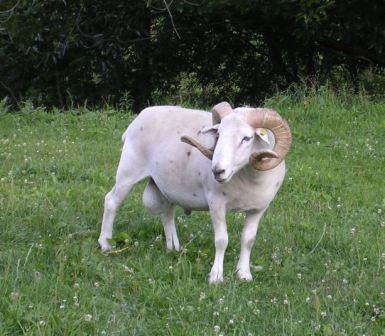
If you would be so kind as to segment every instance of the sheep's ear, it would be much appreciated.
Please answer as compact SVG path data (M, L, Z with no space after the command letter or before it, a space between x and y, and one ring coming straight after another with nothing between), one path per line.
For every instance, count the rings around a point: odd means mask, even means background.
M219 126L219 124L216 124L216 125L208 127L206 127L199 131L198 133L205 134L216 134L218 130Z
M268 133L267 129L261 128L257 128L255 132L258 137L268 144L270 144L269 138L268 137Z

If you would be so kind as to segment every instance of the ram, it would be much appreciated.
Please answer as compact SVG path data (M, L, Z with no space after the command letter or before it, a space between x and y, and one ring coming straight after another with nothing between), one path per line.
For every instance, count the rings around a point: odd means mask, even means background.
M250 281L252 277L249 264L251 249L254 243L260 219L281 186L285 175L285 157L291 145L291 134L288 124L278 113L269 109L244 107L233 109L226 101L214 106L212 113L173 106L157 106L144 109L129 126L123 136L124 143L116 177L116 184L106 196L103 219L100 236L98 241L103 251L111 248L108 241L112 236L113 223L118 208L135 183L147 178L148 182L143 194L143 204L151 213L160 215L165 234L167 248L179 250L180 246L174 220L176 205L186 210L209 210L214 228L215 258L209 277L209 283L223 282L223 261L228 242L226 215L228 211L245 212L246 218L241 237L241 251L236 270L240 279Z

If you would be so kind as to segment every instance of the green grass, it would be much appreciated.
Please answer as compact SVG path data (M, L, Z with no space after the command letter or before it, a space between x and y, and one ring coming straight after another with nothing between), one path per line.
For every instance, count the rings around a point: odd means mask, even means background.
M0 121L0 335L307 335L385 335L385 105L344 93L334 94L327 90L316 93L280 95L266 103L279 111L289 120L294 136L293 148L287 159L288 171L284 185L262 220L252 256L254 282L246 283L237 280L234 271L238 256L242 216L232 214L228 215L229 245L225 260L225 283L209 287L207 279L214 253L213 236L209 215L197 212L187 218L180 210L176 216L180 241L185 247L181 253L167 253L160 221L146 213L141 203L142 184L138 185L124 204L117 218L114 232L120 253L104 254L96 247L100 227L104 194L112 187L121 147L120 136L133 117L109 109L86 113L76 110L65 113L49 113L26 106L17 114L2 113Z

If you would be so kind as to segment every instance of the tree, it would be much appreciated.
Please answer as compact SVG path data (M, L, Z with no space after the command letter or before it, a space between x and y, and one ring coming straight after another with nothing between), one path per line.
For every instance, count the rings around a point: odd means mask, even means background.
M31 1L24 0L6 0L0 3L0 97L8 96L14 104L23 99L31 99L40 104L64 106L71 104L84 104L99 105L107 102L118 104L121 98L129 96L135 112L152 103L154 91L167 94L177 89L181 74L193 74L203 88L216 88L206 95L202 104L213 104L223 99L230 99L235 104L255 104L278 88L285 89L292 83L309 78L326 79L335 68L343 68L355 80L359 71L369 67L385 67L384 47L385 27L383 1L375 0L364 4L358 0L349 1L321 0L270 0L185 0L170 2L165 0L129 1L82 0L78 2L59 0Z

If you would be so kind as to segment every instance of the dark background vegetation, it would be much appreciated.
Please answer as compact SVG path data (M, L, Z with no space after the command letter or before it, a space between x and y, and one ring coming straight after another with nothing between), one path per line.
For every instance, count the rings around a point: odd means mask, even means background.
M234 104L256 104L277 90L284 90L296 83L322 83L326 81L347 81L358 91L362 86L375 93L381 83L385 66L385 6L383 0L362 1L358 0L218 0L161 1L157 0L91 0L72 1L58 0L1 0L0 8L0 98L6 97L10 103L16 106L22 101L29 100L38 105L65 107L80 105L100 106L107 103L132 107L135 111L154 103L187 101L191 100L200 105L210 105L226 98Z

